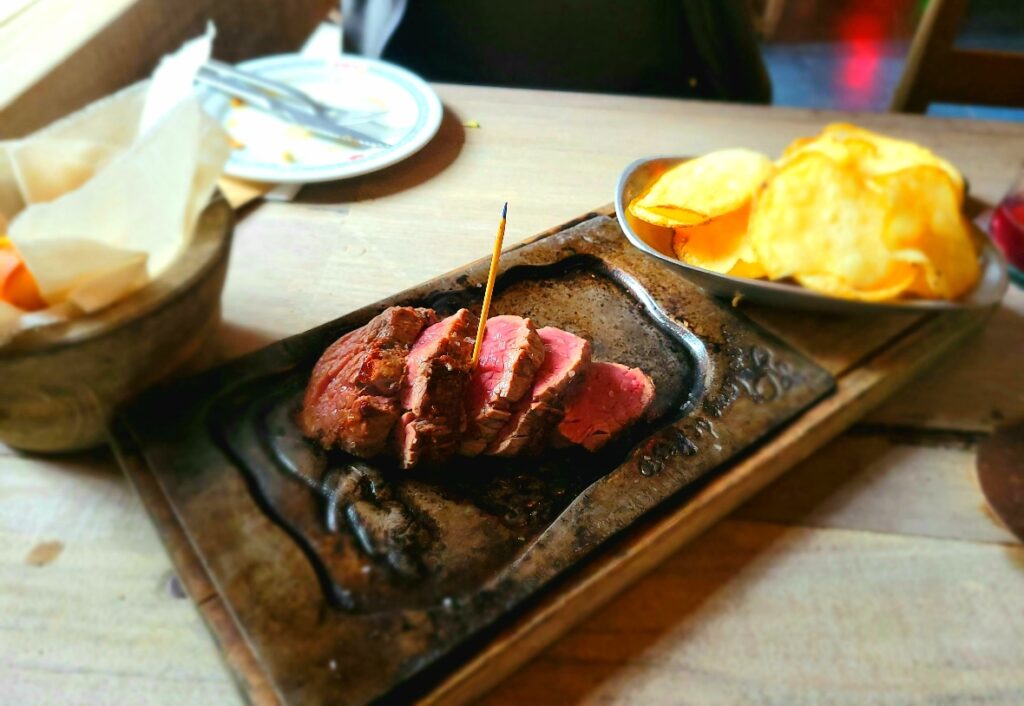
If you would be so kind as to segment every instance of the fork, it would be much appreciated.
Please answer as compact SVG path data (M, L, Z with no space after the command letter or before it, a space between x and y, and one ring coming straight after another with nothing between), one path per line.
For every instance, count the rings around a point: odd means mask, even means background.
M369 123L385 127L374 120L389 111L383 109L373 110L358 110L344 109L328 105L314 99L306 93L288 84L245 71L220 61L209 59L203 68L208 69L236 83L241 83L256 91L266 94L270 97L300 105L308 111L343 126L347 126Z

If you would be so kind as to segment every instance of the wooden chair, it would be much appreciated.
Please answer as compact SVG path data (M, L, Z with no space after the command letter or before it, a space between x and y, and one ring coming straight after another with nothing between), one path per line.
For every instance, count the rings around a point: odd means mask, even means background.
M1024 106L1024 54L979 50L957 49L954 45L957 32L967 11L969 0L931 0L916 32L901 79L893 98L891 110L899 112L924 113L931 102L939 102L1017 107Z
M773 38L785 8L785 0L747 0L750 8L754 25L758 35L761 39L769 40Z

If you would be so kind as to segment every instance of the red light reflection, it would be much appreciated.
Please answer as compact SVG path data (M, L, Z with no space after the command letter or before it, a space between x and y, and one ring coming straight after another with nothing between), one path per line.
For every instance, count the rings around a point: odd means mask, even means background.
M840 41L846 45L848 52L839 66L838 82L842 94L846 96L846 108L863 108L871 105L881 85L879 73L883 51L882 41L885 35L885 25L882 17L875 14L850 14L838 18L837 30Z

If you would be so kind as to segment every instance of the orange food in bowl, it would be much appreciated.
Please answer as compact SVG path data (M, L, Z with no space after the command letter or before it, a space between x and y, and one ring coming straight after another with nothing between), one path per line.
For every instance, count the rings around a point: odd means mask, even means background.
M737 210L695 226L674 228L673 249L679 259L690 264L717 272L729 274L734 276L755 277L763 276L763 268L758 264L748 236L748 226L750 207L749 202Z
M47 304L41 297L35 280L11 242L7 237L0 237L0 300L5 301L23 310L33 311L45 308Z

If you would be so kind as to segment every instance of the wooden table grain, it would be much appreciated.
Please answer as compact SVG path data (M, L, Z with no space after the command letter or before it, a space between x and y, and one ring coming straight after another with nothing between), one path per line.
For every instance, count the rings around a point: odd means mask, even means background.
M976 440L1002 421L1024 417L1024 291L1012 289L983 332L891 401L630 588L485 697L487 704L1006 704L1024 704L1024 549L985 510L973 473ZM927 144L962 167L977 198L997 201L1024 156L1024 126L871 114L846 115L677 101L438 85L447 110L436 141L402 165L352 181L307 187L296 204L267 203L246 210L239 225L224 300L224 325L196 366L258 348L486 254L502 202L510 200L507 242L512 243L611 200L618 172L634 157L661 153L693 154L738 144L776 153L789 141L835 119L851 120ZM243 702L195 608L181 593L169 561L139 502L106 452L53 458L23 456L0 446L0 704L234 704Z

